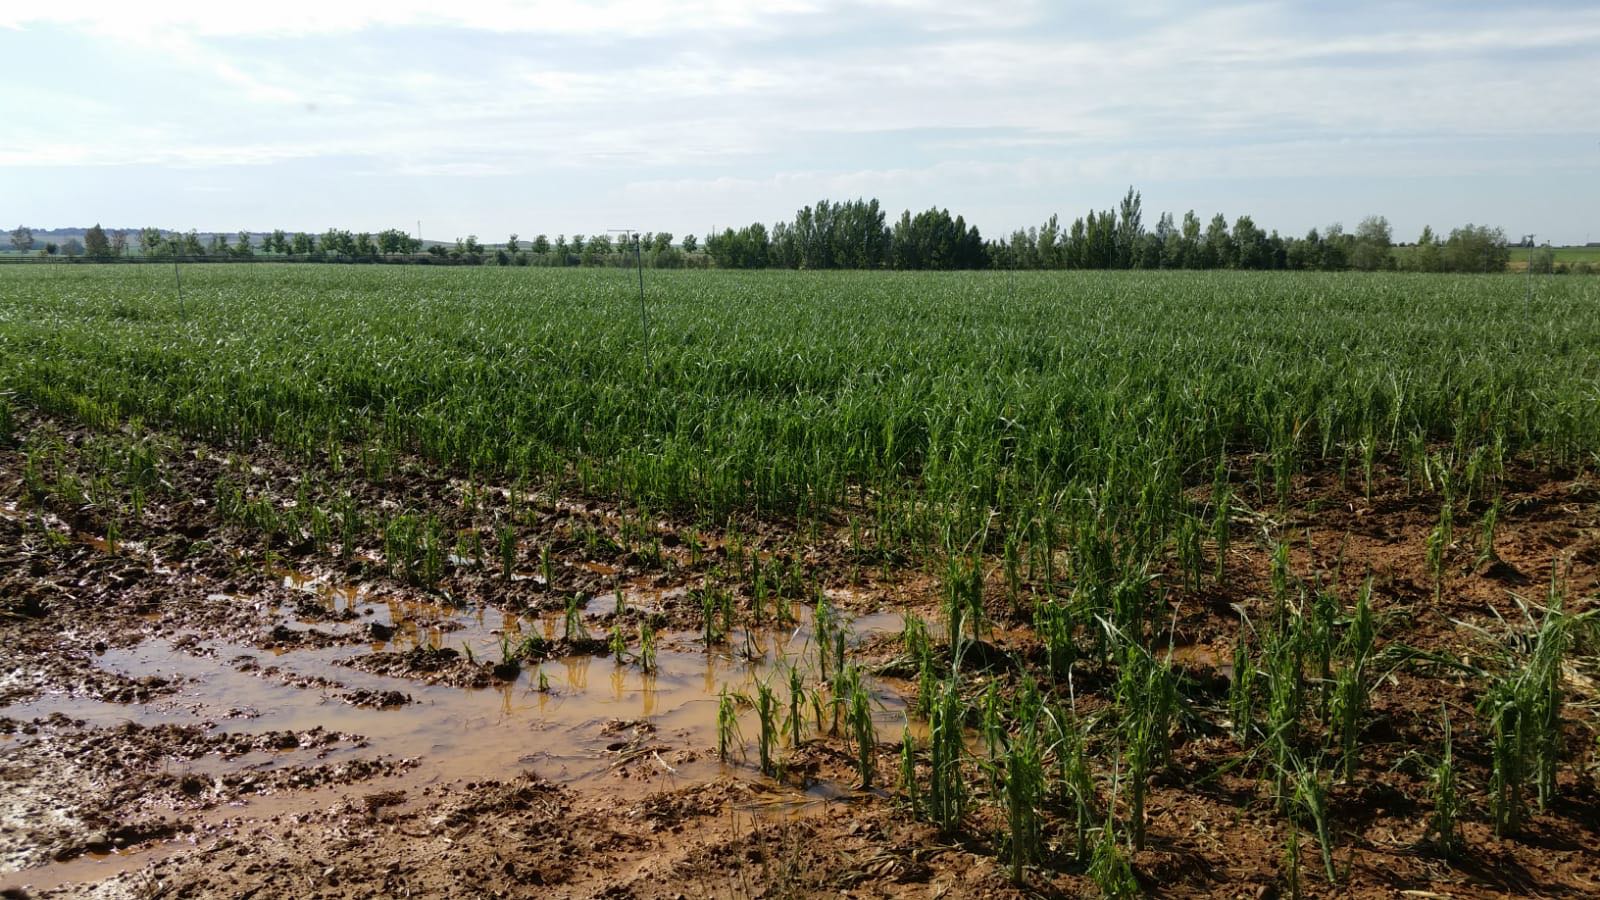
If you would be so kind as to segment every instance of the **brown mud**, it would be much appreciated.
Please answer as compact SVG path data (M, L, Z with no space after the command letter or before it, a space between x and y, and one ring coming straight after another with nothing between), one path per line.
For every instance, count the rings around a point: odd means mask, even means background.
M242 454L153 434L98 435L22 412L22 445L0 453L0 887L11 896L405 896L652 897L1093 895L1084 865L1062 858L1013 885L1000 855L1004 818L981 804L957 835L912 820L894 791L902 730L919 733L897 641L906 612L937 618L939 580L907 561L861 553L843 527L819 533L776 522L691 523L604 502L442 477L412 459L381 473L352 472L327 458L292 461L265 448ZM1494 560L1478 561L1476 520L1460 522L1438 596L1425 560L1437 504L1385 469L1371 492L1329 470L1301 476L1286 507L1240 498L1224 584L1169 590L1159 639L1184 677L1185 723L1148 800L1150 843L1131 860L1142 888L1167 896L1279 896L1288 829L1221 721L1241 618L1268 615L1272 534L1292 536L1291 568L1349 601L1370 576L1381 641L1482 665L1526 631L1522 601L1536 607L1554 570L1563 579L1570 612L1593 608L1600 585L1600 486L1587 473L1520 466L1508 474ZM1556 800L1515 837L1495 837L1486 818L1486 737L1473 712L1479 684L1430 666L1395 666L1375 692L1358 776L1332 785L1340 884L1326 885L1309 835L1302 852L1309 896L1600 896L1600 813L1594 645L1583 644L1569 665L1568 754ZM797 748L784 738L780 780L756 771L753 710L738 702L741 752L718 758L718 701L770 684L785 701L791 667L815 683L825 672L814 620L818 594L848 627L847 656L870 672L879 784L860 789L850 742L815 721ZM363 509L425 511L453 544L438 550L438 579L409 577L370 529L347 547L224 517L220 485L234 484L282 512L319 497L335 482ZM995 564L984 591L994 630L972 685L1014 690L1020 669L1042 652L1026 616L1038 583L1011 597ZM1429 770L1441 740L1440 703L1450 712L1463 773L1465 855L1451 862L1428 850ZM109 439L157 446L161 476L130 513L125 488L96 470L97 447ZM1106 705L1106 679L1086 662L1074 689L1084 712ZM706 610L728 621L706 641ZM747 575L755 566L771 576L758 592ZM515 532L508 555L495 542L507 525Z

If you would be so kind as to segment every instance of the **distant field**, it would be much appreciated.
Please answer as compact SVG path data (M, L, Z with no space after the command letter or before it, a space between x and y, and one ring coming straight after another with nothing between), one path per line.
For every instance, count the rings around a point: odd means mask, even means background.
M1559 266L1564 264L1570 267L1580 263L1587 263L1592 266L1600 267L1600 247L1574 247L1554 248L1555 265ZM1514 272L1526 272L1528 265L1528 252L1526 248L1515 248L1512 253L1512 257L1507 270ZM1539 252L1536 248L1535 253Z

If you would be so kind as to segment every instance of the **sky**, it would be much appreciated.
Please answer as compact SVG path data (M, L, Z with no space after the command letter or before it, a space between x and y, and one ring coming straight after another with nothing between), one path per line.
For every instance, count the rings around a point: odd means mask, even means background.
M1600 240L1600 3L1350 2L1339 3L1039 2L776 0L473 0L273 0L269 3L27 2L0 5L0 54L11 74L0 96L0 221L44 228L89 225L217 230L405 229L430 239L595 232L616 228L693 233L785 218L816 200L877 196L890 211L946 207L993 235L1114 205L1130 185L1142 191L1147 226L1161 210L1251 215L1258 225L1290 234L1382 213L1401 240L1471 222L1567 244Z

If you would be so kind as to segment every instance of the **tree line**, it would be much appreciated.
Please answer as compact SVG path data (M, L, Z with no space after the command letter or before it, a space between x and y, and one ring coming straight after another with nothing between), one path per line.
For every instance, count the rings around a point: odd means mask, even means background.
M1368 216L1350 233L1337 224L1293 238L1264 230L1245 214L1230 223L1220 212L1204 224L1192 209L1179 220L1163 212L1152 229L1145 227L1141 193L1131 188L1116 207L1091 211L1067 225L1055 214L1039 226L1015 230L1006 238L984 240L976 227L938 207L914 215L907 210L891 225L878 201L823 202L802 208L791 222L781 222L768 229L762 222L707 237L704 245L715 266L727 268L1044 269L1210 269L1504 272L1511 249L1501 229L1469 224L1454 230L1442 241L1427 227L1414 247L1396 247L1388 221L1383 216Z
M1191 210L1178 219L1166 211L1147 229L1139 191L1130 188L1117 206L1089 211L1066 225L1059 216L1001 238L985 239L977 227L941 207L891 219L878 200L820 201L769 227L761 222L675 242L671 232L541 236L525 243L513 233L503 245L487 248L475 235L430 245L400 229L358 233L334 228L320 234L274 230L256 244L250 231L208 237L144 227L133 234L141 256L156 258L254 259L259 255L311 261L421 262L464 265L613 266L639 263L659 268L708 267L733 268L954 270L961 269L1210 269L1362 271L1504 272L1512 250L1502 229L1467 224L1440 238L1427 226L1413 245L1396 245L1387 219L1370 215L1348 233L1339 223L1295 237L1264 230L1245 214L1231 223L1220 212L1204 222ZM79 246L47 244L39 253L106 259L130 254L128 232L106 232L97 223ZM26 254L35 247L31 230L20 226L10 234L13 249ZM1548 249L1534 265L1535 270L1555 271Z

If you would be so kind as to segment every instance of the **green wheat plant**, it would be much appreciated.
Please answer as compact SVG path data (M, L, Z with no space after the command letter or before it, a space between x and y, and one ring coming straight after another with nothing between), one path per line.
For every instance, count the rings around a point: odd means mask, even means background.
M780 726L777 702L774 691L765 681L757 681L755 687L756 693L754 705L758 720L759 728L757 743L758 747L760 771L767 776L777 776L777 763L774 751L779 739Z
M1441 703L1441 720L1444 734L1442 753L1431 774L1433 809L1429 823L1429 832L1439 853L1447 858L1453 858L1459 855L1463 847L1463 841L1459 827L1461 809L1454 758L1452 729L1447 711Z
M718 696L717 727L717 750L719 759L725 762L729 759L731 749L737 744L742 747L743 741L739 728L736 698L724 687Z
M658 670L657 649L657 634L655 628L647 621L641 620L638 625L638 634L639 644L638 661L641 669L647 673L653 673Z

